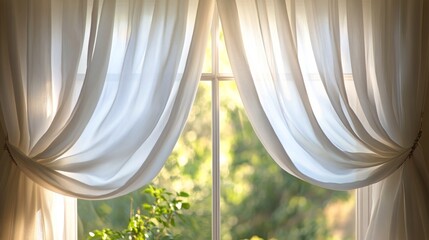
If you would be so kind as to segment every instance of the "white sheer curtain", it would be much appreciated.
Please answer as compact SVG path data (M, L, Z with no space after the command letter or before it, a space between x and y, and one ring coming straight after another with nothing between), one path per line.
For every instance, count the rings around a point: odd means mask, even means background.
M373 194L374 199L369 228L365 239L429 239L429 169L419 141L427 84L429 80L429 3L422 0L409 1L395 0L382 1L354 0L217 0L228 51L236 81L247 112L254 128L264 145L279 165L292 174L311 183L328 188L342 190L358 188L379 182Z
M158 173L175 144L185 122L195 94L201 70L204 51L212 19L214 0L186 0L180 1L146 0L73 0L53 1L0 0L0 120L2 128L0 144L5 148L1 150L0 175L0 239L76 239L76 203L74 199L61 195L90 199L112 198L132 191L146 184Z

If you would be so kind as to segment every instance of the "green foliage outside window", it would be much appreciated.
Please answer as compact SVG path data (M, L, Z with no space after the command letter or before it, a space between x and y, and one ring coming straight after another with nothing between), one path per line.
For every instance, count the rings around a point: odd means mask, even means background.
M150 201L146 202L141 205L142 209L137 209L137 212L131 216L127 227L122 230L113 230L109 228L104 228L100 230L95 230L89 233L88 239L93 240L116 240L120 239L151 240L164 240L175 239L178 237L173 234L172 230L176 225L176 219L182 217L182 211L190 208L190 204L183 200L189 196L189 194L185 192L179 192L174 195L163 188L157 188L151 185L150 185L142 191L142 194L149 196Z

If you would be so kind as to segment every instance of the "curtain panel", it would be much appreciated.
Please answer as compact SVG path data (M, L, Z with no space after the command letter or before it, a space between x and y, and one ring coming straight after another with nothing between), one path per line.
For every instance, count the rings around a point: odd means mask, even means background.
M0 0L0 94L1 149L0 176L0 239L76 239L76 198L95 199L111 198L128 193L141 187L157 175L175 144L184 125L195 95L201 72L204 52L212 20L214 1L210 0L169 1L159 0L74 0L52 1Z
M308 182L323 187L338 190L345 190L359 188L373 184L372 207L368 230L362 239L429 239L429 175L428 160L424 157L421 141L423 118L423 113L429 76L429 5L428 1L376 0L217 0L228 53L241 97L250 120L258 136L275 161L288 172Z

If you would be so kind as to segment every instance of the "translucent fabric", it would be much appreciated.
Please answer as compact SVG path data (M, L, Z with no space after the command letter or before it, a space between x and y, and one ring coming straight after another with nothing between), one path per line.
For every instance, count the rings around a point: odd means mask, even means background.
M373 206L366 239L429 239L429 204L429 172L428 163L423 154L420 138L427 84L429 80L429 5L427 1L306 0L235 0L217 0L219 12L224 30L226 45L240 94L250 120L259 138L277 163L288 172L308 182L324 187L339 190L353 189L377 183L376 192L373 196Z
M76 0L50 1L1 0L0 4L0 120L3 132L1 137L0 188L2 195L0 199L0 239L74 239L76 235L76 201L61 195L90 199L112 198L135 190L147 183L159 172L179 137L193 101L201 72L204 50L211 24L214 1L112 0L98 1Z

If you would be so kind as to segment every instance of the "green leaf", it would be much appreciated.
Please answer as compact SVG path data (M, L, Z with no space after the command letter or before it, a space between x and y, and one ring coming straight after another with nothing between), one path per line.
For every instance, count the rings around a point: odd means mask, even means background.
M185 192L182 191L177 194L177 195L181 197L189 197L189 194Z
M190 208L190 204L188 203L182 203L182 208L185 209L189 209Z
M145 203L141 206L143 206L143 209L147 210L151 210L152 209L152 205Z

